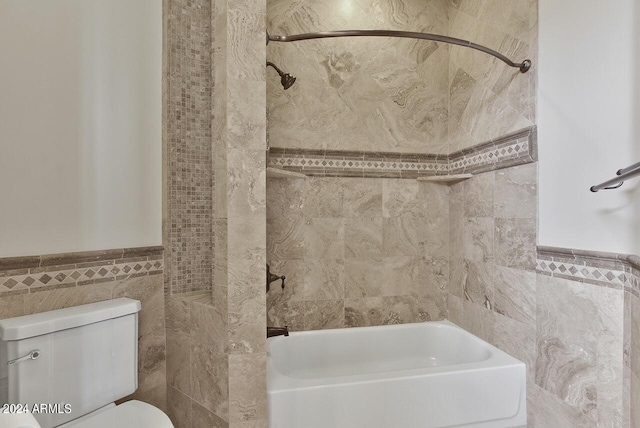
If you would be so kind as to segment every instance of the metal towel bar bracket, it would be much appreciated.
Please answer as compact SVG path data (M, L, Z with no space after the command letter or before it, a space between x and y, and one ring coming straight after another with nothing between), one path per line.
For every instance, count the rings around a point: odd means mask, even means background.
M610 190L619 188L623 185L625 181L640 176L640 162L639 162L628 167L621 169L616 172L617 176L600 184L590 187L591 192L597 192L600 190Z

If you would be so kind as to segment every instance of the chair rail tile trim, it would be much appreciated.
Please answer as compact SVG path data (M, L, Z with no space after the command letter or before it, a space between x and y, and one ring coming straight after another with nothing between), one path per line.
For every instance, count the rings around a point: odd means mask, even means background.
M482 144L446 155L407 153L295 149L272 148L269 152L268 166L313 176L377 177L381 178L416 178L421 176L450 175L464 173L481 173L533 162L537 161L537 128L533 126Z
M538 246L537 251L537 272L545 275L617 289L622 289L640 298L640 257L631 255L580 250L554 247Z
M0 296L33 293L41 291L113 281L142 276L162 274L164 270L164 251L162 246L98 251L94 251L8 258L0 258Z

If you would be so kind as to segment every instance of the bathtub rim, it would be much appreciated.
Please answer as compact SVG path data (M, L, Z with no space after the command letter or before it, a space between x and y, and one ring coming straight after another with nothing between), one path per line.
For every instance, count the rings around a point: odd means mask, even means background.
M515 358L450 321L444 320L379 326L353 327L337 329L317 330L297 332L291 332L292 337L300 336L329 335L333 332L339 331L341 332L365 329L369 330L396 329L400 330L404 328L429 325L433 328L452 328L458 330L471 340L486 348L491 353L487 359L480 361L421 368L331 377L305 378L299 378L288 376L275 368L271 351L273 347L290 338L280 336L269 338L267 342L267 395L297 390L335 386L395 381L401 379L451 375L451 373L471 373L471 372L522 366L526 370L525 363Z

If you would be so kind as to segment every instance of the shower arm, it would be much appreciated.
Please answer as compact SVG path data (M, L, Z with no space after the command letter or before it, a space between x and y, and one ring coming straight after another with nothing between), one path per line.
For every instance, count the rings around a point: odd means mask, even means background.
M267 32L267 45L269 41L278 42L292 42L316 39L348 37L392 37L418 39L440 42L457 45L477 50L493 56L511 67L518 68L522 74L530 70L532 64L531 60L527 59L520 63L515 63L504 55L494 50L472 42L461 39L429 33L399 31L387 30L346 30L344 31L334 31L310 33L286 36L277 35L273 36Z

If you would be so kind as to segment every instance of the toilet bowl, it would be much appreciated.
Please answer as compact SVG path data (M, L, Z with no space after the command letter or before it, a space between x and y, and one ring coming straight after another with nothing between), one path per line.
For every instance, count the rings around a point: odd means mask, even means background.
M0 428L174 428L166 414L150 404L133 400L115 406L115 402L135 392L138 386L138 314L142 305L136 300L123 298L0 321L0 402L31 406L45 404L51 406L52 412L12 415L0 414Z
M157 408L149 404L138 401L129 401L119 405L111 405L96 411L83 417L60 426L59 428L174 428L167 415Z

